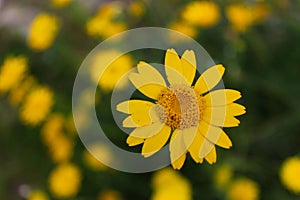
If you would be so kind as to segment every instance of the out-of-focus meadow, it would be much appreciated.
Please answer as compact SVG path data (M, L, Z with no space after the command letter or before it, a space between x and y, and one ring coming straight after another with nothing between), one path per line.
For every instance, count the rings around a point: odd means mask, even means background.
M291 200L300 199L300 72L300 1L284 0L259 0L239 1L219 0L215 1L163 0L86 1L82 0L0 0L0 199L27 199L32 200L65 199L130 200L128 199L175 200L204 199L251 200L261 199L272 200ZM195 164L189 157L180 171L168 167L158 171L144 174L133 174L117 171L105 166L88 153L77 135L72 116L72 89L77 71L87 54L98 44L114 34L134 28L151 26L168 28L184 33L199 42L209 53L216 63L221 63L227 68L223 80L226 87L241 90L243 97L239 102L247 107L247 114L240 117L241 123L239 127L226 130L233 143L233 147L228 150L217 148L218 159L215 164ZM164 52L151 53L151 57L141 51L135 55L127 54L114 62L99 83L96 98L97 107L101 116L107 116L102 125L109 131L109 137L122 147L126 148L126 135L108 118L111 114L109 109L110 95L115 83L123 73L135 66L141 60L163 63ZM96 150L107 155L108 159L113 159L105 147L98 146Z

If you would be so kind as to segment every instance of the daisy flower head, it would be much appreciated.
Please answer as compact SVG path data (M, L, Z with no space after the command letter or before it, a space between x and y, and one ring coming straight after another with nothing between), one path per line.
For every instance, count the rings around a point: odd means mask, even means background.
M26 77L28 68L28 62L26 57L22 56L16 56L12 57L7 57L4 61L4 62L0 67L0 94L7 92L17 87L22 80Z
M105 189L101 191L100 192L98 196L97 200L123 200L121 193L115 190L111 189Z
M40 86L31 90L25 99L20 110L20 116L23 122L29 125L34 126L38 125L39 124L44 120L46 119L51 110L54 103L54 96L53 91L49 88L44 86Z
M28 196L27 200L47 200L49 199L47 195L43 191L37 190L35 191L30 192L29 196Z
M227 199L230 200L258 200L260 196L260 189L258 184L254 181L248 178L242 178L239 178L233 181L229 187L227 193Z
M300 157L296 156L292 157L290 157L285 160L282 165L279 174L280 178L283 185L289 190L295 193L296 194L300 195Z
M221 190L226 189L231 181L233 175L233 171L231 166L227 165L221 165L216 171L214 174L213 181L217 188Z
M82 175L80 169L75 165L71 163L65 163L58 165L50 174L48 179L49 183L49 188L52 194L56 197L60 199L67 198L71 198L75 196L77 196L76 195L80 189L81 185Z
M52 0L52 5L55 7L59 8L64 7L71 3L72 0Z
M56 16L46 13L40 13L34 18L29 27L27 40L28 46L34 50L38 51L42 51L48 49L53 43L58 33L59 29L59 20Z
M187 4L182 13L182 17L186 22L187 23L198 26L203 27L211 27L215 25L219 22L220 18L220 10L217 4L212 1L192 1L191 3Z
M216 152L215 145L225 148L230 148L232 145L231 141L222 128L238 126L240 122L234 117L245 113L245 107L233 102L241 97L240 92L229 89L224 89L212 90L220 81L224 73L225 69L222 65L216 65L207 69L200 76L193 85L196 73L196 57L194 51L190 50L186 50L180 58L175 49L168 49L165 56L164 67L166 75L166 79L152 66L145 62L140 62L137 66L137 73L133 72L127 75L132 84L142 93L154 101L149 101L133 99L119 103L116 110L131 115L123 120L123 126L129 128L134 128L127 139L127 145L132 146L143 144L142 153L143 157L148 157L159 151L167 142L170 138L169 148L171 163L174 169L181 169L185 161L188 152L196 163L202 163L204 159L211 164L216 162Z
M244 5L238 4L233 4L235 5L230 5L226 8L225 13L229 22L234 30L238 32L245 32L253 23L254 17L254 13L253 13L251 8Z
M122 4L115 1L113 2L108 2L100 5L99 9L96 15L88 20L86 24L86 28L87 34L93 37L101 37L106 38L111 37L111 36L124 31L127 29L127 25L122 21L121 21L123 9Z
M111 91L115 88L118 87L118 89L122 89L127 85L128 81L121 82L118 86L116 84L127 71L130 70L133 64L133 60L131 56L127 55L123 55L114 60L112 63L109 63L111 59L115 58L119 53L118 51L112 50L108 50L106 51L100 52L96 54L92 62L91 71L90 70L92 80L96 83L98 83L101 88L106 92ZM99 80L98 74L102 71L102 65L107 64L107 68L103 73L103 74Z
M154 173L154 175L152 178L152 183L153 193L151 197L151 200L163 200L167 199L178 200L191 200L193 195L192 192L192 186L188 179L184 177L179 173L175 171L170 168L165 168L163 169L158 171Z

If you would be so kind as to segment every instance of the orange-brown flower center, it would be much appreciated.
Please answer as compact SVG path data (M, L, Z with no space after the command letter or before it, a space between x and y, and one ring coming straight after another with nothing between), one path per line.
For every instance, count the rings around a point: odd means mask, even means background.
M200 100L200 95L198 98L194 91L190 86L185 85L181 85L172 85L168 88L162 90L158 98L156 111L157 111L160 121L171 127L173 129L183 129L195 126L199 123L201 106L200 105L201 101Z

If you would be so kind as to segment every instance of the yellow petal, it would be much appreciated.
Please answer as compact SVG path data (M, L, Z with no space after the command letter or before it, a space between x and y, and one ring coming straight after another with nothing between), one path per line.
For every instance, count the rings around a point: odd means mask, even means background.
M217 90L210 92L202 98L205 100L205 104L208 106L221 106L230 104L235 101L241 98L241 93L238 91L230 89L219 89L221 90Z
M201 147L203 143L204 137L199 134L199 132L197 133L191 145L188 150L191 156L196 163L202 163L204 159L199 157L200 147Z
M207 92L213 88L218 84L222 77L224 73L225 69L221 64L217 65L216 65L208 69L200 76L195 85L194 90L197 92L195 93L203 94Z
M153 81L153 82L166 87L166 84L164 79L160 73L153 67L149 64L145 62L142 61L138 63L137 67L139 74L144 76L148 78L146 79L149 80Z
M232 103L232 104L227 105L226 112L227 115L234 116L238 116L246 113L246 109L245 107L241 105L236 103Z
M178 55L176 51L173 49L168 49L166 53L165 60L165 70L167 77L168 80L171 85L174 84L188 84L187 80L185 79L183 70L181 62L181 60Z
M153 136L160 132L161 130L164 126L164 124L160 122L155 122L149 125L135 128L131 133L130 136L138 138L142 138L145 139Z
M195 139L198 132L198 127L189 127L191 128L187 128L182 130L183 134L181 135L183 135L183 139L185 146L186 149L188 149L191 145Z
M144 157L148 157L152 155L161 149L166 143L167 142L171 132L171 128L170 127L165 125L161 130L160 132L155 135L151 137L146 139L142 148L142 154Z
M208 163L211 164L215 163L217 158L217 156L215 147L214 147L205 158Z
M170 147L170 155L171 161L173 168L178 169L180 169L181 168L183 164L185 159L185 155L187 150L185 146L184 141L183 131L178 129L176 129L173 133L171 139L169 149Z
M123 120L123 124L122 122L123 127L129 128L138 127L139 125L135 122L134 121L131 116L129 116Z
M220 106L218 107L206 107L204 111L203 113L202 111L202 119L209 124L222 127L234 127L239 125L240 123L240 121L233 116L234 115L227 112L227 107L225 106Z
M211 143L215 144L217 141L219 137L223 131L221 128L214 126L212 126L203 121L200 121L199 128L201 135L211 142Z
M184 155L180 156L180 158L179 158L171 163L173 168L179 170L181 169L184 163L186 158L186 154L182 154Z
M216 126L223 126L225 124L226 112L226 106L222 106L218 107L206 107L202 113L201 118L206 122L209 124L212 124Z
M150 112L148 111L144 112L135 112L131 114L131 117L135 123L136 124L139 126L142 126L149 125L152 121L150 114Z
M228 127L235 127L239 126L240 122L239 120L234 117L230 116L226 117L224 122L223 123L223 125L219 125L219 126ZM212 123L216 124L214 125L222 124L222 123L218 123L217 121Z
M208 155L209 152L214 148L214 144L205 138L204 139L202 145L201 144L200 149L198 155L199 158L203 158Z
M186 50L183 54L181 58L182 70L182 74L185 78L189 84L190 85L192 84L195 76L196 70L196 60L195 56L194 51L190 50Z
M223 131L222 131L216 143L216 145L217 145L224 148L229 149L232 145L232 143L230 139L227 134Z
M142 76L137 73L132 73L128 76L133 85L142 93L146 96L155 100L157 100L158 97L161 92L165 87L165 86L155 83L152 81L146 79L145 76Z
M143 111L139 112L135 112L128 117L124 119L123 123L123 127L131 128L135 127L139 127L148 125L152 122L151 118L149 114L149 111Z
M163 78L159 72L153 67L147 63L143 62L140 62L137 67L138 69L138 73L130 73L128 77L129 77L129 79L136 88L145 95L151 98L156 100L162 89L166 88L166 84Z
M126 141L129 146L135 146L143 143L144 141L145 140L141 138L131 137L133 136L128 136Z
M219 127L207 124L206 122L201 121L199 127L203 136L213 144L216 144L224 148L230 148L232 145L231 141L224 131Z
M180 72L181 70L181 61L176 51L174 50L176 49L168 49L166 53L165 60L165 65L169 67L174 68L176 70Z
M149 115L151 119L152 123L157 122L161 121L160 120L156 110L156 106L158 105L154 105L150 108L149 113Z
M143 111L151 109L149 108L154 105L152 102L140 100L129 100L127 101L121 102L121 103L117 105L116 109L121 112L129 114L131 114L135 112Z
M133 113L123 121L123 127L131 128L135 127L139 127L148 125L152 123L160 121L155 110L155 106L157 105L150 103L151 106L137 107L131 107L136 109L131 110L130 108L130 112ZM127 107L126 102L122 102L125 103L121 105L123 110L124 111L126 107ZM138 100L139 103L144 102ZM129 101L130 103L132 102L130 101Z

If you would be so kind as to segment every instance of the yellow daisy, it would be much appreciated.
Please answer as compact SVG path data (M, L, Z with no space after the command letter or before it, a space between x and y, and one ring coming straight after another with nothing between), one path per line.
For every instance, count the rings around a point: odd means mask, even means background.
M18 86L18 85L26 76L28 68L28 62L26 57L22 56L17 56L13 57L7 57L4 61L4 62L0 68L0 94L4 93Z
M99 36L105 38L107 38L113 35L121 32L126 30L127 28L126 24L120 20L122 12L122 8L121 4L116 2L111 2L113 3L106 3L100 6L98 13L93 17L87 21L86 26L86 30L88 35L95 37Z
M228 165L223 165L219 167L214 174L214 181L215 185L217 188L222 190L226 188L229 184L232 178L233 172L232 168Z
M191 200L193 195L192 192L192 187L191 183L187 179L177 172L173 170L170 168L165 168L156 172L155 173L152 179L153 195L152 193L151 200L163 200L167 199L178 200Z
M81 185L82 175L80 169L75 165L71 163L66 163L58 165L52 172L51 172L48 180L49 182L49 188L53 195L54 196L58 198L71 198L75 196L77 196L76 195L80 189Z
M27 200L47 200L49 199L47 195L43 191L37 190L36 191L32 191L28 197Z
M56 16L46 13L39 13L33 20L29 28L27 40L29 47L37 51L42 51L47 49L51 46L55 39L59 29L59 20Z
M102 190L99 194L97 200L121 200L123 199L121 193L115 190L109 189L104 189L106 190Z
M140 62L137 66L137 73L133 73L129 74L129 79L136 88L146 96L154 100L154 102L139 100L128 100L117 105L117 110L124 113L131 114L123 122L123 127L135 128L127 139L128 146L133 146L143 144L142 153L143 157L148 157L159 151L167 142L171 136L169 148L171 162L174 169L180 169L183 165L186 157L186 153L189 152L194 161L198 163L202 163L204 158L210 164L216 162L216 152L215 145L225 148L230 148L232 144L230 139L222 129L222 127L231 127L238 126L240 122L234 117L245 113L245 107L233 102L241 97L240 92L229 89L220 89L211 91L220 81L224 73L225 69L222 65L216 65L208 69L199 77L194 86L192 86L196 72L196 59L193 50L186 50L180 58L174 49L168 49L165 58L165 70L167 79L170 84L167 85L162 75L154 68L150 65L144 62Z
M54 96L52 90L51 90L47 87L43 86L39 86L39 87L33 89L26 97L20 111L20 116L23 122L29 125L35 126L42 122L47 116L50 112L54 102Z
M300 194L300 157L294 156L296 157L291 157L285 160L282 165L280 171L280 177L281 181L285 187L296 194Z
M245 32L253 23L254 17L254 13L253 13L251 8L245 5L239 4L233 4L235 5L231 5L226 8L225 13L231 25L235 31L241 32Z
M169 26L169 28L182 33L188 36L193 38L196 37L197 33L197 31L195 27L188 24L183 21L177 21L173 23ZM174 37L174 39L178 40L178 37Z
M52 5L58 8L60 8L66 6L71 3L72 0L52 0Z
M260 191L258 184L254 181L250 179L246 178L239 178L234 181L231 184L227 192L227 199L230 200L258 200Z
M219 22L220 18L220 11L218 5L212 1L192 1L191 3L187 4L182 13L182 17L186 22L191 24L193 25L197 25L203 27L211 27L215 25Z

